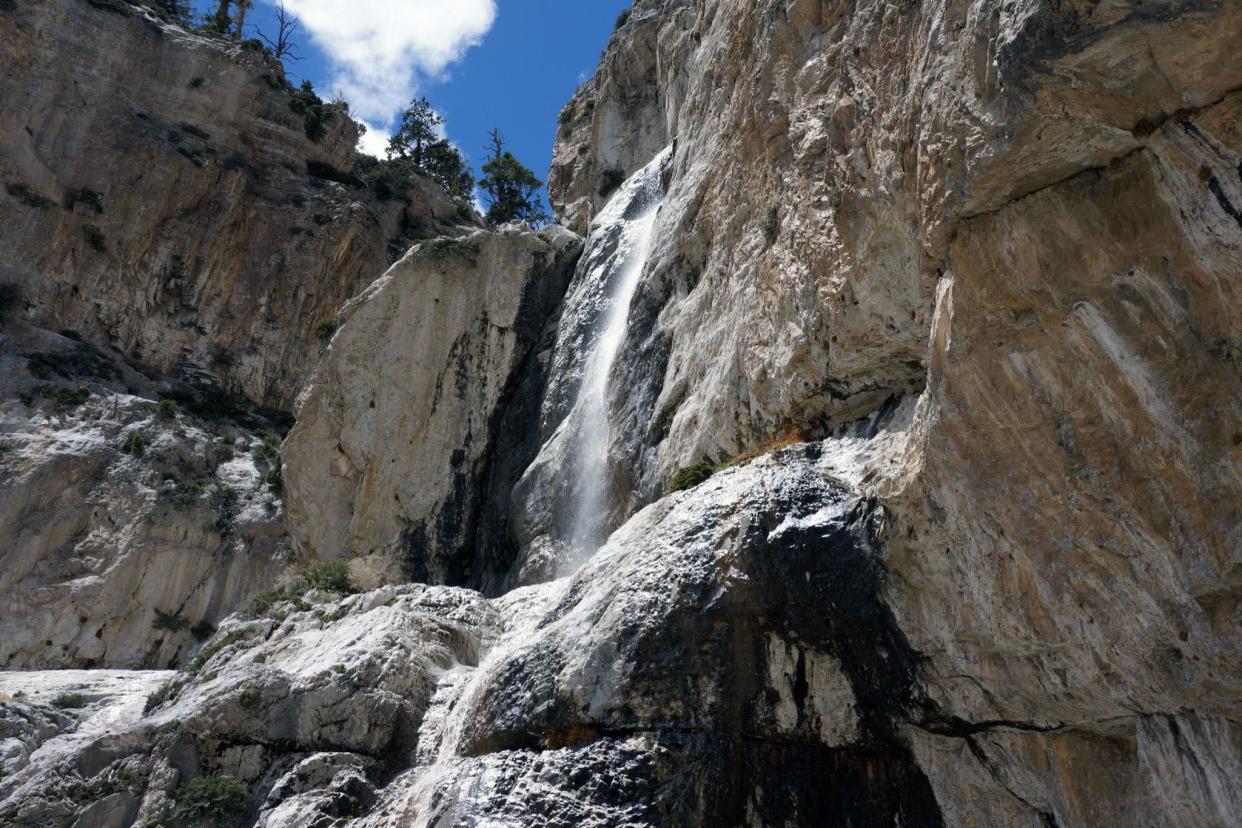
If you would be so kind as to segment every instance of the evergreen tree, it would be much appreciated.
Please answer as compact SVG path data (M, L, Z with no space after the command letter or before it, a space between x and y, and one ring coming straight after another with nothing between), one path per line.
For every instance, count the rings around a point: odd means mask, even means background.
M207 25L207 29L212 32L217 34L224 35L228 34L232 26L232 20L230 12L230 8L232 4L232 0L218 0L217 9L208 20Z
M190 22L192 9L189 0L156 0L155 8L172 21L187 26Z
M505 149L503 138L497 129L490 133L491 145L488 152L488 160L483 166L484 177L478 182L488 206L486 219L490 225L497 225L516 220L523 220L537 226L547 222L549 217L542 211L538 192L544 183Z
M474 182L460 153L451 143L437 134L444 121L426 99L413 100L402 116L401 126L389 141L387 153L390 162L404 165L428 175L454 197L466 197L473 191Z
M435 180L452 196L460 198L468 197L472 193L475 182L461 154L449 141L442 139L426 147L425 170L428 175Z
M390 140L387 151L388 157L408 160L421 169L425 169L427 148L439 140L437 133L444 121L424 97L411 103L403 113L400 127Z

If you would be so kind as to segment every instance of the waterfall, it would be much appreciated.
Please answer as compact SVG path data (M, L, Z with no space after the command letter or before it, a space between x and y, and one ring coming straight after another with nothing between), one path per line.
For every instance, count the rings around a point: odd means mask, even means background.
M671 152L669 148L627 180L592 223L592 241L579 294L578 320L590 319L588 334L577 339L586 349L580 355L581 377L569 419L569 445L565 454L572 482L567 514L568 546L558 564L559 574L567 574L589 557L605 541L608 530L609 448L612 438L608 409L611 373L625 338L631 303L649 255L657 216L664 197L663 170Z

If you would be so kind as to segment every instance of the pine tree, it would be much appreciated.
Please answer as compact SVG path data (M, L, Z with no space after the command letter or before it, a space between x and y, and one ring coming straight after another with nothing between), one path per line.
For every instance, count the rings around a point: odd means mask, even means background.
M412 102L403 114L400 128L390 139L387 151L389 162L404 164L431 177L453 197L466 197L473 191L474 181L460 152L446 139L439 137L439 130L443 124L443 119L431 106L426 97Z
M187 26L190 22L192 9L189 0L158 0L155 4L155 8L172 21Z
M461 154L449 141L442 139L428 146L425 152L425 170L429 176L435 180L452 196L460 198L468 197L472 193L475 182Z
M421 169L425 168L427 148L439 140L437 132L443 123L443 119L431 106L425 97L412 102L403 113L400 127L390 140L387 151L388 157L408 160Z
M218 0L217 9L209 19L206 26L208 30L220 35L224 35L228 34L232 26L232 20L230 12L230 8L232 4L232 0Z
M542 211L538 192L544 184L531 171L523 165L505 148L503 138L498 130L493 130L490 135L491 144L488 151L488 160L483 167L484 177L478 182L488 206L486 220L493 226L516 220L523 220L537 226L547 222L549 217Z

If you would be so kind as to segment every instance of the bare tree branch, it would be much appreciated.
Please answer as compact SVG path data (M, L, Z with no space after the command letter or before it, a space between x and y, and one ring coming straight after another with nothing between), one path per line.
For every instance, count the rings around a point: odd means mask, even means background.
M300 23L292 15L288 13L282 0L276 12L276 17L278 28L275 40L269 38L260 32L260 37L263 41L272 51L275 57L279 60L297 61L302 59L295 52L297 45L293 39L297 32Z

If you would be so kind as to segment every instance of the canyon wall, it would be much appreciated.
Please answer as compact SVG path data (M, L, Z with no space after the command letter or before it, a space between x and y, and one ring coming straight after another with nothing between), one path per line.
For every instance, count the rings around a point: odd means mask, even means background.
M333 321L339 306L380 275L412 239L437 235L455 224L475 221L428 180L385 200L351 183L359 127L341 105L319 102L287 84L281 65L247 43L193 34L123 1L25 0L0 6L0 95L6 114L0 129L0 238L0 281L23 287L26 319L54 330L69 329L154 371L202 380L273 408L288 409L313 368L321 349L315 326Z
M1242 271L1242 8L1199 0L1074 3L639 0L619 22L596 74L565 108L549 185L554 208L582 245L567 231L515 228L422 244L347 308L285 447L293 535L304 550L351 558L356 584L287 582L261 606L224 620L178 674L0 674L6 746L0 817L19 824L193 824L196 791L229 791L215 819L255 825L503 825L1230 826L1242 821L1242 641L1239 637L1242 459L1238 273ZM581 429L585 386L606 352L601 421ZM569 515L587 502L608 538L584 550ZM604 463L594 502L578 488L584 437ZM58 707L55 694L77 687L82 705Z

